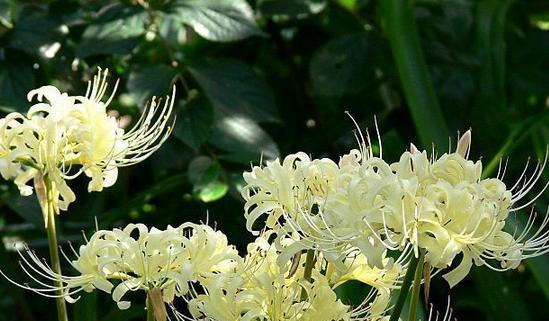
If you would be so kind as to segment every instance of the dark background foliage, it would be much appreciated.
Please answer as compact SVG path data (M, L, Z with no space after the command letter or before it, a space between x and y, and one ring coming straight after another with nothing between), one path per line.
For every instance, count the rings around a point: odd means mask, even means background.
M430 149L433 141L441 153L447 150L446 137L473 128L473 158L483 157L486 174L495 174L499 158L510 156L508 179L516 178L528 156L543 158L549 139L549 1L471 0L417 0L409 8L420 38L414 38L414 25L394 16L396 1L340 0L246 0L36 1L0 0L0 112L27 111L26 92L48 83L74 94L81 94L97 66L111 69L112 83L120 77L119 92L110 107L131 122L151 96L167 94L173 82L177 87L177 124L171 139L145 163L121 170L117 184L103 192L87 194L85 179L71 182L79 198L60 219L61 242L83 243L81 233L92 234L96 217L99 228L110 228L137 221L161 228L189 221L211 220L242 250L252 237L245 229L239 188L242 184L242 171L263 160L298 151L335 159L356 145L353 122L343 113L348 110L363 128L373 128L374 114L378 119L386 159L393 162L411 141ZM526 261L517 271L498 273L477 267L464 282L451 290L438 277L433 281L431 300L443 310L449 294L459 320L548 321L549 256ZM6 245L23 240L46 256L46 239L35 197L21 198L11 182L0 183L0 233ZM54 320L53 302L0 282L0 320ZM85 294L69 311L75 321L143 320L143 298L136 295L132 309L120 312L106 293ZM9 247L0 249L1 269L19 280L25 280L17 266L17 256ZM362 293L361 287L349 286L339 290L348 301ZM548 202L546 193L538 202L539 211L544 213ZM420 56L400 45L402 40L417 48ZM411 71L403 74L398 63L411 65ZM526 213L517 213L517 221L524 220ZM429 82L437 95L429 96ZM405 93L421 93L415 99Z

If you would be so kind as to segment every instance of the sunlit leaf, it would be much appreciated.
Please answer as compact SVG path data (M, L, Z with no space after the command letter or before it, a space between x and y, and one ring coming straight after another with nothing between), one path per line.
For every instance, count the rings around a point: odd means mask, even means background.
M312 14L318 13L326 7L327 1L325 0L260 0L257 7L261 14L265 16L279 16L291 18L302 17Z
M147 14L143 9L137 6L129 8L120 6L114 6L105 12L96 20L91 23L85 30L76 51L77 56L83 58L90 56L104 54L128 54L138 45L145 32L145 28L147 19Z
M262 159L273 159L279 156L278 148L276 144L268 134L255 122L248 117L240 116L232 116L226 115L217 121L209 141L214 145L227 153L220 155L220 157L227 160L244 164L257 163Z
M189 25L201 36L209 40L216 41L233 41L243 39L253 35L262 34L255 22L252 9L245 0L179 0L174 3L173 8L178 18L185 24Z

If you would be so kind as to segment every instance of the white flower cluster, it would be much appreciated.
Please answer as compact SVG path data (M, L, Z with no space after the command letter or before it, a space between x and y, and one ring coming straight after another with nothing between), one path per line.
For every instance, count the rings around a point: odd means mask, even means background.
M255 320L288 321L292 320L313 321L379 320L388 309L390 289L396 286L402 267L396 264L392 270L373 269L363 260L356 258L345 261L347 273L334 273L334 267L318 256L309 279L304 278L306 254L299 254L299 258L280 264L281 253L276 246L268 242L265 234L248 246L248 253L237 277L227 278L218 278L217 282L205 286L205 293L198 295L189 302L190 311L197 320L228 321L248 321ZM353 308L341 302L334 290L339 284L354 279L370 285L374 288L362 305ZM283 247L290 245L293 241L285 238Z
M110 293L120 309L130 308L130 302L122 299L128 291L160 289L164 303L171 304L175 297L183 297L191 291L189 285L193 282L207 283L217 278L218 273L229 277L235 272L241 260L235 248L229 244L225 235L206 225L186 223L178 227L168 226L167 230L150 229L142 224L130 224L123 229L101 230L94 233L85 245L81 246L78 252L73 249L76 260L69 261L79 275L73 276L57 275L28 248L24 253L20 251L22 269L35 281L44 287L35 289L25 285L20 286L46 296L54 297L57 291L62 290L62 297L71 302L76 301L75 295L81 291L89 292L95 289ZM50 286L41 279L48 281L62 281L62 287Z
M0 120L0 173L5 180L13 179L23 196L27 196L33 193L33 188L26 183L35 178L35 186L45 179L53 185L47 188L51 190L55 211L66 210L69 204L75 200L75 195L66 182L83 173L92 179L87 187L89 191L99 191L114 184L117 178L118 167L127 166L142 161L159 148L171 133L170 118L173 107L175 91L162 104L154 98L131 131L126 132L118 126L117 119L109 115L106 110L113 97L116 86L106 102L101 101L108 87L107 80L108 70L100 71L89 84L85 96L71 96L60 92L55 86L45 86L31 91L28 95L28 100L38 99L38 103L32 106L26 114L12 113Z
M312 160L303 153L289 155L281 162L275 160L243 174L247 183L242 192L248 229L252 230L255 223L262 215L266 216L266 227L276 232L281 237L291 236L297 243L291 250L312 249L322 251L328 259L353 247L359 248L373 266L381 267L381 259L386 249L400 251L405 257L412 249L416 256L421 248L427 253L425 259L432 267L442 269L450 266L458 254L462 255L462 264L444 276L452 287L467 275L473 263L501 270L515 268L525 258L548 252L549 231L545 228L549 222L547 216L533 232L535 215L531 215L525 231L517 235L504 231L509 213L529 205L534 201L518 206L518 202L533 188L545 166L547 159L536 167L530 180L523 177L510 190L499 178L481 179L482 163L467 160L472 136L468 130L459 141L455 152L430 159L425 151L420 152L413 145L410 151L404 153L398 162L389 164L373 154L372 148L363 144L362 150L353 150L336 163L328 159ZM500 261L499 267L492 264L492 260ZM538 195L546 189L546 184Z

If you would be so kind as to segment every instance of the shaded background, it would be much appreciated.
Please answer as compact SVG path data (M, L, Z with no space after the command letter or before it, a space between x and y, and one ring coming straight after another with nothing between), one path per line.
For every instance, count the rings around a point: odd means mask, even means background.
M173 82L178 87L177 124L171 139L145 163L121 170L117 184L101 193L86 193L86 178L71 182L79 198L60 219L60 240L82 243L81 231L91 235L96 217L100 228L110 228L137 221L161 228L189 221L205 220L207 214L240 250L253 238L245 229L239 188L242 184L242 172L260 161L298 151L334 159L356 146L351 119L343 113L348 110L363 128L372 128L375 114L378 120L387 161L395 161L411 141L430 149L433 141L440 152L447 151L447 136L473 128L472 158L482 157L488 174L496 175L498 158L510 156L507 179L517 178L528 156L543 158L549 139L549 1L465 0L386 1L348 0L281 0L79 1L28 1L0 0L0 112L27 111L26 92L47 83L73 94L82 94L98 65L112 70L112 85L118 76L122 85L110 107L131 124L150 96L167 94ZM459 320L548 321L549 256L526 261L517 271L497 273L478 267L452 291L437 277L433 282L431 300L443 310L449 294ZM21 198L11 182L0 182L0 233L8 249L0 247L1 269L23 281L10 245L24 240L47 257L47 244L36 197ZM19 290L0 281L0 320L54 320L54 302ZM92 293L69 307L74 321L143 320L143 297L135 295L132 309L120 312L107 293ZM339 290L346 301L357 297L365 290L352 285ZM548 202L547 192L538 202L540 212L544 213ZM527 213L518 213L517 220L522 221Z

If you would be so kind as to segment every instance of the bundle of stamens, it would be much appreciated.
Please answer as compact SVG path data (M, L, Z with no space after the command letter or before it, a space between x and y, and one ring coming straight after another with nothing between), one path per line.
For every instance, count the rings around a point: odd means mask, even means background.
M46 86L30 91L28 95L29 102L35 97L40 102L30 107L26 115L12 113L0 120L0 173L4 179L14 179L22 195L32 195L33 188L25 184L33 179L39 197L43 204L45 196L40 190L48 187L55 212L67 209L69 204L77 198L65 181L73 179L83 173L92 179L88 186L88 191L100 191L105 187L111 186L117 179L118 167L133 165L147 158L162 145L172 131L173 126L170 118L173 108L175 92L162 103L154 97L133 128L126 133L119 127L117 119L107 114L107 107L113 98L118 82L106 102L102 101L108 87L107 78L108 70L99 71L89 83L85 96L71 96L61 92L53 86ZM45 217L46 226L49 218Z
M110 293L120 309L127 309L131 303L122 299L128 291L143 290L170 307L175 297L183 297L190 292L189 284L193 282L202 282L207 284L213 279L217 279L217 274L232 275L241 261L235 248L228 244L224 234L208 226L187 223L177 227L168 226L166 230L150 229L141 224L130 224L123 229L101 230L94 233L85 244L81 246L78 252L71 247L76 259L71 261L68 256L64 255L78 274L74 276L59 275L52 270L47 263L41 261L34 252L29 249L19 253L22 259L21 266L24 271L37 285L19 284L9 279L13 283L23 288L48 297L62 297L70 303L78 299L77 293L81 291L89 292L95 289ZM50 283L61 280L61 287Z

